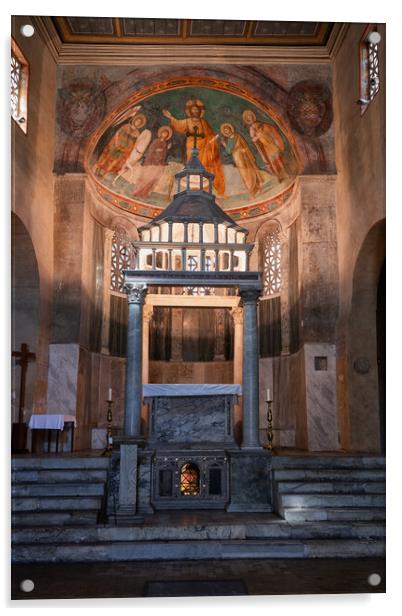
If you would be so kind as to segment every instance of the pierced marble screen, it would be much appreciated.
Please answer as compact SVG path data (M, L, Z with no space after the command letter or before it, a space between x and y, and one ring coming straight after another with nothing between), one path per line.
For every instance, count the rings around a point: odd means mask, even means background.
M130 268L131 253L129 239L127 233L123 230L119 228L116 228L112 241L111 262L111 281L110 290L124 293L124 270Z
M282 277L281 270L281 245L278 228L270 228L262 240L263 264L263 295L268 296L281 292Z

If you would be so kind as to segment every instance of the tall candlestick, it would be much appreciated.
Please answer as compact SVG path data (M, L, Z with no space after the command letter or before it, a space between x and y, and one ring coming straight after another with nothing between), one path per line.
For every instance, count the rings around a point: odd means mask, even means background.
M112 401L112 388L109 387L108 400L108 401Z
M267 388L266 393L266 400L267 402L272 401L271 395L270 388Z

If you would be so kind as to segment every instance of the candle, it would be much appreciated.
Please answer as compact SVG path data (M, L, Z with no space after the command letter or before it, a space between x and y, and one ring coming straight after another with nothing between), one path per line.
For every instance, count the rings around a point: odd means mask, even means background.
M112 401L112 388L109 387L108 400L108 401Z
M272 401L271 395L270 388L267 388L266 393L266 401Z

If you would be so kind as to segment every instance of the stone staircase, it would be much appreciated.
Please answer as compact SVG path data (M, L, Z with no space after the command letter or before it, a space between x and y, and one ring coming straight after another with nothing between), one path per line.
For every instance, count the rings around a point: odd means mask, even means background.
M290 523L301 522L367 522L383 524L385 520L385 458L378 456L333 456L307 457L282 456L273 459L274 509L281 517Z
M316 457L274 456L272 460L274 501L277 513L233 513L212 511L164 512L145 516L142 524L120 526L102 523L101 510L109 459L65 457L43 458L17 458L13 460L13 505L12 558L14 563L41 562L87 562L108 561L234 559L239 558L347 558L382 557L385 553L385 463L383 458L355 456L324 456Z
M102 509L109 463L109 459L100 457L64 457L59 456L49 457L33 457L21 456L12 459L11 512L12 527L42 527L72 525L92 525L97 523Z

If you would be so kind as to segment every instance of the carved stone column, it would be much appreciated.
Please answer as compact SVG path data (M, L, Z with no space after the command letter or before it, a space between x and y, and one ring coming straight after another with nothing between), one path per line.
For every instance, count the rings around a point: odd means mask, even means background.
M242 447L249 449L260 448L259 437L259 368L258 345L257 302L260 294L260 290L249 290L240 290L243 304L243 317L244 321L243 334L243 440Z
M233 379L235 384L241 384L243 380L243 313L243 309L240 307L236 307L231 310L231 314L234 324L234 361L233 359L234 367Z
M234 346L233 369L233 382L236 384L242 384L243 380L243 309L239 306L231 310L231 315L233 319L234 327ZM233 419L236 441L240 444L240 439L243 411L242 397L239 397L239 404L235 404L233 411L234 412Z
M149 339L150 321L152 320L153 312L153 305L145 305L143 308L143 330L142 341L143 339L142 348L142 383L149 383Z
M127 353L125 395L124 436L135 437L140 437L142 397L142 347L143 343L142 334L142 316L143 306L147 290L146 285L136 285L132 283L126 283L125 288L128 294L128 316L127 339Z
M109 354L109 339L110 317L110 297L111 275L111 265L112 243L114 232L112 229L104 229L104 258L103 293L102 316L101 350L101 354Z

